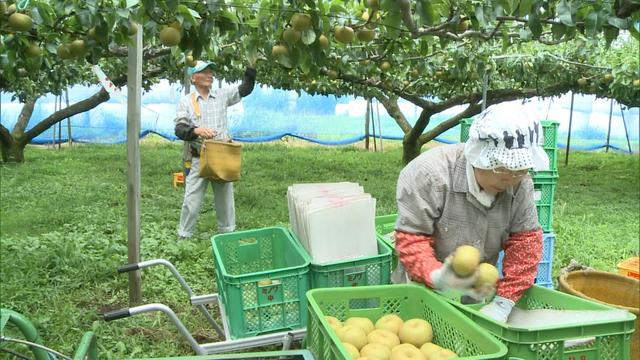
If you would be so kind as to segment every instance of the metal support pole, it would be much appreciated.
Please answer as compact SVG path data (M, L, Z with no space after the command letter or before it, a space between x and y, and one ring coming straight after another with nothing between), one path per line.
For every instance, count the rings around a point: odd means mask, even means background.
M52 139L52 148L55 149L56 139L56 124L53 124L52 128L53 132ZM58 100L57 95L54 99L54 113L58 111Z
M622 107L622 105L620 105L620 107L621 115L624 127L626 139L627 141L629 153L632 153L628 131L626 124Z
M142 62L142 30L132 36L133 44L128 47L128 64L127 85L128 89L127 120L127 158L128 170L127 174L128 224L128 263L140 263L140 155L139 140L140 134L141 102ZM131 306L141 303L141 273L137 270L129 272L129 300Z
M72 145L72 135L70 119L71 118L67 117L67 124L68 144L70 148ZM65 94L66 106L68 109L69 105L69 100L68 93L68 89L65 89Z
M376 101L376 111L378 124L378 128L380 143L380 149L382 153L383 151L383 140L382 133L380 116L379 111L379 103L380 102Z
M605 152L608 152L610 145L610 137L611 129L612 115L613 103L613 99L611 99L609 117L608 125L607 140L606 138Z
M61 137L61 121L59 121L58 124L58 149L62 148L61 147L62 138ZM61 94L58 98L59 104L58 108L61 110L62 108L62 96Z
M369 132L370 122L371 106L370 108L371 99L369 98L368 97L366 105L365 120L365 149L369 151Z
M487 98L486 100L487 95L488 79L488 73L484 71L483 78L482 98L482 106L481 108L483 112L486 108L486 104Z
M371 115L372 130L373 134L372 135L373 138L374 152L377 152L376 137L376 126L375 121L373 117L373 110L372 105L370 102L371 112L372 117Z
M565 166L569 165L568 164L569 153L570 147L571 134L572 124L573 111L574 101L574 94L573 91L571 95L570 112L569 125L567 138L566 149L565 162Z

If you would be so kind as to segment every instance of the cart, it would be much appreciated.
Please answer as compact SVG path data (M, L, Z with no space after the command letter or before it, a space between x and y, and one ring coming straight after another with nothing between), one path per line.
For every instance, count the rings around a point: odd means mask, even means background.
M231 339L230 326L224 303L218 293L202 295L196 295L172 263L164 259L155 259L137 263L125 265L117 269L119 273L126 273L132 271L145 269L155 266L165 266L177 280L182 288L188 295L192 306L196 307L216 333L225 340L220 342L200 344L196 341L189 331L170 307L160 303L147 304L108 312L103 315L105 321L111 321L150 312L161 312L166 315L189 344L196 354L201 355L215 354L243 350L256 347L281 344L284 352L288 351L294 341L301 341L306 333L306 328L281 331L237 339ZM221 325L217 322L207 308L206 304L216 304L220 310ZM305 359L311 359L310 354L305 354Z
M34 325L26 317L19 313L8 309L0 309L0 353L7 353L17 358L29 359L24 354L15 352L9 349L2 347L2 343L15 343L23 345L29 348L35 360L55 360L59 359L70 360L98 360L97 342L95 334L89 331L84 334L73 356L67 356L44 345L41 337ZM230 360L236 359L257 360L278 359L301 360L314 360L312 354L307 350L284 350L280 351L256 352L212 355L184 356L179 357L145 358L147 360ZM14 326L22 335L22 339L6 336L5 330L9 325Z
M62 359L83 360L97 360L97 348L96 339L94 333L89 331L84 334L77 349L72 357L66 356L42 344L42 340L37 330L31 322L21 314L12 310L6 309L0 309L0 345L5 342L17 343L28 346L36 360L55 360L58 356ZM20 339L9 337L5 335L5 329L9 324L15 326L22 334L25 339ZM19 355L0 347L0 351L10 353L17 357Z

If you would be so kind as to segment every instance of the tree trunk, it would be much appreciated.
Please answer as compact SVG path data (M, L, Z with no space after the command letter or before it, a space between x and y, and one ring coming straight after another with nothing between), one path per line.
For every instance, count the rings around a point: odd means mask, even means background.
M403 140L403 155L402 160L404 165L408 164L413 159L420 155L422 145L418 139L409 136L405 136Z
M17 143L13 141L9 144L2 142L1 150L2 154L2 161L5 163L13 162L18 163L22 163L24 160L24 151L25 145Z
M34 109L38 96L27 99L19 115L16 123L12 132L0 124L0 141L2 157L2 161L6 163L11 162L22 163L24 160L24 150L28 141L25 140L25 130L28 124Z

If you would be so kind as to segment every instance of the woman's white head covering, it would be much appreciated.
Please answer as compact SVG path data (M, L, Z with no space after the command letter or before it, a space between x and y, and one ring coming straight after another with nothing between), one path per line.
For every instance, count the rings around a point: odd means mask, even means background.
M502 167L514 171L529 169L536 171L544 171L549 169L549 160L543 148L544 141L542 124L539 120L535 120L528 116L525 106L514 109L511 103L509 108L496 106L487 109L476 116L469 130L469 137L465 145L464 153L467 159L475 168L486 169L492 169Z

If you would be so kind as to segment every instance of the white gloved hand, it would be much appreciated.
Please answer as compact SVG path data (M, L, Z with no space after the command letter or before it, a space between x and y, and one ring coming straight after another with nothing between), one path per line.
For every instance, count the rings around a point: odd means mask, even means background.
M493 300L489 303L481 308L480 311L483 314L497 321L506 322L515 304L513 301L500 296L495 296Z
M431 272L431 279L435 289L444 291L452 289L466 291L470 290L477 278L477 273L472 274L471 276L463 278L458 276L454 271L451 265L451 257L447 257L441 267Z

